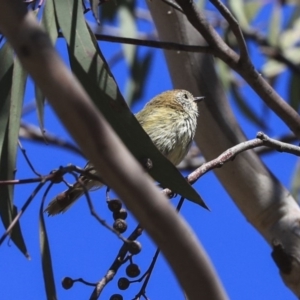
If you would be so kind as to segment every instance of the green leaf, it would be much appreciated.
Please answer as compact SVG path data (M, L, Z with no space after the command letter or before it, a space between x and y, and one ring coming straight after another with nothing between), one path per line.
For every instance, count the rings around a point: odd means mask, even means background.
M99 4L99 0L89 0L92 11L94 17L97 23L100 25L100 19Z
M136 38L137 36L137 30L135 22L135 19L129 7L125 6L121 6L118 11L118 14L120 22L120 35L132 38ZM136 46L134 45L122 44L122 49L123 47L125 59L129 66L133 64L136 52Z
M58 31L55 17L54 4L53 0L47 0L44 8L42 17L41 22L42 25L48 33L53 44L55 44L56 41L58 36Z
M296 199L299 204L300 196L300 166L299 159L298 159L294 172L293 177L292 175L291 189L291 193L294 199Z
M230 89L231 83L233 79L232 76L232 72L228 65L221 60L220 59L216 59L216 64L218 69L218 73L223 86L226 92Z
M257 14L260 9L264 3L260 0L254 1L256 0L250 0L252 1L247 1L245 2L243 7L244 11L246 17L248 22L250 23Z
M234 82L233 83L232 81L230 90L231 90L233 97L237 105L243 114L253 123L263 130L267 130L267 127L263 120L258 117L257 115L251 108L247 103L246 98L245 100L243 96L240 92L237 86Z
M38 117L39 123L40 128L43 136L44 136L44 113L45 97L37 85L35 85L35 98L37 110Z
M95 38L91 36L91 31L88 30L82 11L81 2L77 0L64 0L66 1L55 0L55 8L58 21L64 36L67 40L72 70L78 78L97 107L103 114L127 147L139 162L147 158L151 159L153 163L153 167L149 172L152 177L164 186L192 201L199 204L204 205L202 199L187 181L183 177L173 164L166 159L157 149L129 109L119 90L104 58L99 48L95 43Z
M29 261L31 259L26 246L22 233L21 228L19 220L14 226L13 230L11 234L11 238L16 245L19 249L25 256ZM14 204L13 209L12 219L13 219L17 216L18 212L18 210L16 206Z
M241 27L242 28L247 28L249 27L249 23L244 10L244 1L242 0L229 0L228 3L228 5L230 9L236 18L239 23L239 24Z
M18 145L18 139L21 117L24 96L26 84L27 77L27 73L22 67L18 59L15 59L14 65L13 76L12 88L11 95L11 100L8 127L8 147L7 154L8 152L7 162L7 179L14 179L14 176L16 168L17 149ZM11 238L25 256L29 257L26 247L21 231L20 224L18 221L12 232ZM10 198L11 203L13 203L14 195L13 197L14 192L13 185L7 187L9 192ZM17 214L17 210L15 206L14 209L13 218Z
M280 37L280 42L279 40L280 47L284 50L291 47L296 46L297 46L300 38L300 19L298 18L299 19L295 19L293 23L289 24L292 26L288 26L288 28L283 31Z
M13 65L13 51L9 45L5 43L0 50L0 67L1 65L0 72L0 157L2 151L4 139L6 134L6 129L8 121L9 114L10 100L11 87L12 83Z
M261 71L264 76L268 78L272 78L279 75L286 70L287 66L283 63L281 63L273 59L267 59L266 63L263 65Z
M54 5L53 0L47 0L47 1L44 8L43 13L41 20L42 25L48 33L53 44L55 44L56 41L58 36L58 32L55 18ZM37 111L40 128L42 132L43 135L44 133L44 112L45 98L40 89L36 86L35 87L35 98L37 106Z
M0 49L0 65L2 66L0 70L0 154L0 180L14 179L14 175L16 166L16 162L17 144L22 106L26 80L26 74L17 60L13 61L13 50L6 44ZM7 229L17 212L17 208L13 204L13 185L8 185L6 186L0 186L0 213L3 224ZM15 226L11 234L11 238L16 245L25 256L29 257L21 231L19 221Z
M42 201L40 206L39 215L39 231L40 243L40 247L42 262L42 266L44 282L46 291L47 299L50 300L55 300L57 299L55 283L53 270L52 263L50 248L44 217L44 201L48 192L52 186L52 182L48 187L45 193Z
M10 99L12 83L13 67L13 52L10 46L6 42L0 50L0 115L0 180L7 180L7 174L6 170L7 158L8 155L7 150L7 131L9 114L10 104ZM0 211L1 219L3 223L5 228L8 228L13 218L13 208L12 204L10 200L9 190L8 186L3 186L3 184L0 188Z
M274 46L278 46L280 39L281 28L282 20L282 10L280 5L276 2L275 2L273 6L273 11L271 16L269 26L268 35L267 37L270 44L270 45Z
M300 10L300 5L298 4L299 5L294 5L292 12L292 14L290 18L287 23L286 28L290 28L293 27L296 22L300 23L299 22Z
M200 10L204 10L205 8L205 4L206 0L200 0L196 1L196 4Z

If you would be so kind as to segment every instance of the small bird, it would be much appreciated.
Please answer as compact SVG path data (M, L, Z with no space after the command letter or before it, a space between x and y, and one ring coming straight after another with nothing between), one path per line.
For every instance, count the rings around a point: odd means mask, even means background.
M172 162L175 166L179 164L188 152L194 137L197 125L198 109L197 103L205 98L203 97L195 97L189 92L185 90L172 90L161 93L148 102L142 110L135 115L140 124L149 136L154 144L162 154ZM84 194L84 190L79 182L76 183L60 194L53 199L45 210L49 216L55 215L64 212L70 208L78 198ZM90 179L84 176L80 176L80 180L85 186L87 190L98 188L104 185L99 181ZM89 169L90 173L98 175L96 171L90 163L86 164L85 169Z

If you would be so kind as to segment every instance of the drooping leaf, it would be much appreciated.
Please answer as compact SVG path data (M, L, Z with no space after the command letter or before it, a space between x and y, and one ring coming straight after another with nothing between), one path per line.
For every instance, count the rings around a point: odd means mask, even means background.
M283 63L277 61L273 59L268 59L264 65L262 66L261 71L264 76L268 78L271 78L279 75L286 70L287 66Z
M42 92L36 84L35 86L35 96L36 106L37 110L38 118L40 129L43 135L44 135L44 113L45 97Z
M14 179L16 167L17 150L18 144L18 139L21 117L24 96L27 77L27 73L22 67L20 63L16 57L14 63L13 78L11 95L8 128L7 158L3 158L3 156L0 157L7 160L7 164L6 169L7 175L7 179ZM11 237L14 242L25 256L29 257L24 240L22 235L21 228L18 221L12 232ZM13 185L9 185L11 186L7 186L10 202L13 203L14 196L14 192ZM14 205L13 214L13 218L17 214L17 210Z
M6 42L0 50L0 114L0 180L7 180L6 164L7 162L7 130L9 113L10 105L10 99L12 82L13 66L13 52L10 46ZM13 208L9 196L9 190L8 186L1 185L0 188L0 211L1 219L3 223L5 228L7 228L11 222L13 217Z
M298 44L300 37L300 18L298 18L291 22L287 27L281 34L279 42L281 49L283 49L283 51L286 51L288 49L299 46L298 45Z
M100 25L100 19L99 4L99 0L89 0L93 15L97 23Z
M282 21L282 9L280 5L276 2L275 2L273 6L273 9L272 14L270 18L269 28L267 37L270 44L270 45L274 46L278 46L280 40L279 36L280 37Z
M48 192L53 184L50 184L47 189L45 193L44 197L40 206L39 215L39 231L40 243L40 247L42 262L42 266L44 282L46 293L47 299L50 300L55 300L57 299L55 283L53 270L52 263L50 248L47 232L44 217L44 201Z
M51 40L54 45L56 41L58 36L58 32L55 17L53 0L47 0L45 5L41 19L41 23L49 35ZM45 98L40 89L36 86L35 87L35 96L37 111L40 128L42 133L44 132L44 112Z
M245 1L244 4L244 12L248 22L250 23L257 14L260 9L264 3L260 0L254 0L250 1Z
M16 166L16 157L18 136L23 98L25 89L26 75L18 61L13 59L13 51L7 43L2 46L0 50L0 113L0 180L4 180L13 179ZM13 185L2 185L0 188L0 213L3 224L7 229L17 212L16 208L13 204ZM11 238L16 245L25 256L29 257L24 241L19 223L17 223L14 228L11 234Z
M286 27L287 29L293 27L296 21L297 22L299 23L300 10L300 6L298 2L296 6L295 4L292 11L292 14L290 18L287 23Z
M51 40L54 45L56 41L58 36L58 31L55 17L54 4L53 0L47 0L44 8L43 13L41 20L41 23L49 35Z
M220 59L216 59L216 64L218 69L218 73L223 86L226 92L230 89L231 83L233 79L232 77L232 73L228 65L221 60Z
M13 230L11 234L11 238L17 246L21 252L25 255L25 257L29 260L31 259L26 246L23 236L19 220L14 226ZM14 204L13 209L12 219L13 219L17 216L18 212L18 210L16 206Z
M294 173L292 177L291 188L291 193L294 199L296 199L299 204L300 196L300 166L299 159L298 161L295 168Z
M10 97L12 81L13 67L13 51L9 45L6 43L0 48L0 67L1 65L0 72L0 157L2 152L3 144L6 133L6 128L7 126L9 113Z
M241 27L242 28L248 28L249 26L249 22L244 10L244 1L242 0L229 0L228 3L228 5L230 9L236 18L239 23L239 24Z
M68 45L71 65L72 69L86 90L96 106L98 107L127 147L139 162L149 157L153 163L153 168L149 170L150 175L164 186L192 201L199 204L203 204L202 200L195 190L191 187L176 168L159 152L131 112L125 102L101 52L89 30L83 16L81 4L79 0L64 0L66 1L55 0L55 9L59 25L67 41Z

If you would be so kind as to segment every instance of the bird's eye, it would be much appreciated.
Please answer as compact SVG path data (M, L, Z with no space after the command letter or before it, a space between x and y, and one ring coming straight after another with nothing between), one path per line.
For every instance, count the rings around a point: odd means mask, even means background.
M186 99L188 99L188 96L185 92L184 97Z

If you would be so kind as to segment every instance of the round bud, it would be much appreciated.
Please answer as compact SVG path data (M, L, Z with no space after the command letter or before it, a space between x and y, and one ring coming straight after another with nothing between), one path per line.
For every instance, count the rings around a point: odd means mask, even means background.
M118 212L122 207L122 202L118 199L112 199L107 202L109 210L113 212Z
M120 233L124 233L127 229L127 224L125 220L120 219L116 219L113 225L113 228Z
M128 250L132 255L136 255L136 254L140 253L142 247L140 242L139 242L135 240L135 241L130 242L128 245Z
M129 264L126 269L126 275L129 277L133 278L139 276L141 272L140 271L139 266L136 264L132 264L134 263L130 264Z
M123 277L119 279L118 282L118 286L120 290L125 290L129 287L130 283L130 282L127 278Z
M73 285L74 282L72 278L68 277L64 277L66 278L63 278L62 283L63 288L66 289L70 289Z
M128 214L126 209L125 208L121 208L119 211L115 212L113 212L113 216L114 220L118 219L122 219L124 220L126 219Z
M123 300L123 299L122 295L118 294L113 294L110 298L109 300Z

